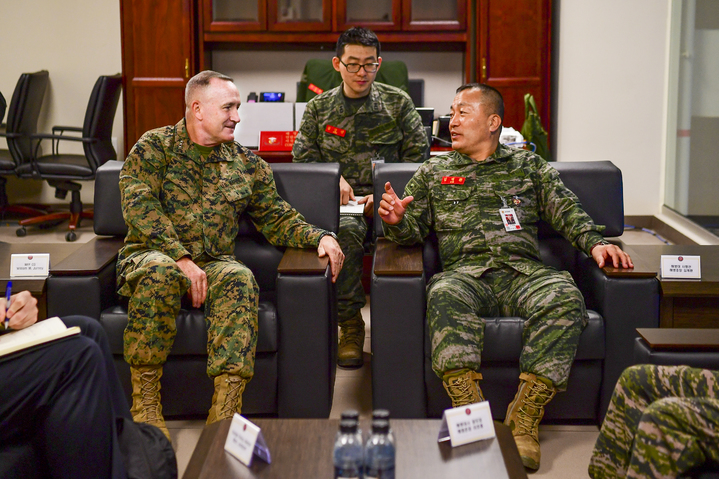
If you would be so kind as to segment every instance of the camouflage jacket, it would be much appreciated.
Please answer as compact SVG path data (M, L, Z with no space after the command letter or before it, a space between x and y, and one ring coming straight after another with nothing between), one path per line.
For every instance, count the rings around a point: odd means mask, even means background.
M228 142L215 148L205 159L189 138L184 119L175 125L152 130L144 134L132 149L121 171L120 184L123 216L128 228L125 244L120 252L118 261L122 262L136 252L149 249L161 251L175 260L187 255L194 259L205 253L219 259L234 259L234 240L238 233L239 215L246 211L259 230L271 244L298 247L315 247L324 231L305 222L303 217L278 195L271 169L267 163L236 142Z
M393 226L382 223L387 237L401 244L421 243L431 230L437 234L441 262L444 270L461 270L471 274L480 274L488 268L508 266L524 274L530 274L542 267L538 241L538 220L543 219L576 247L588 253L592 246L603 239L600 233L605 228L595 224L582 208L577 197L562 182L556 170L535 153L499 145L495 153L480 163L455 151L429 160L421 166L405 188L405 196L414 195L401 222ZM499 212L500 208L514 208L521 230L506 232Z
M400 89L374 81L371 87L368 100L353 114L342 93L343 84L312 99L307 105L292 152L295 162L335 162L341 164L341 173L357 195L372 194L372 159L379 159L388 162L419 162L423 160L428 143L421 119L408 95Z

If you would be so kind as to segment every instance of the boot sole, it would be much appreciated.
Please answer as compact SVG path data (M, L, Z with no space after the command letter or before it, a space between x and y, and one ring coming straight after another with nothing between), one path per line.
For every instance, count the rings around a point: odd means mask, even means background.
M340 367L350 369L357 369L363 366L363 359L359 358L361 359L353 359L339 360L338 358L337 365Z

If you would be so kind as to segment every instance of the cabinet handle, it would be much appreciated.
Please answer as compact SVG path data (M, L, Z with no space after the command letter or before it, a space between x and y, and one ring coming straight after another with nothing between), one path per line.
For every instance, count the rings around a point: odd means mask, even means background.
M481 61L482 75L482 81L486 81L487 79L487 68L486 57L483 57Z
M189 73L190 68L189 63L189 58L186 58L185 61L185 78L188 79L189 79L190 76Z

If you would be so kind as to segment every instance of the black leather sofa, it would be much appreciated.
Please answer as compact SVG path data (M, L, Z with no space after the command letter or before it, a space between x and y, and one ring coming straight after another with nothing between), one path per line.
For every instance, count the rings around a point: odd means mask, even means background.
M243 396L243 414L288 417L328 417L332 404L335 373L337 335L335 291L326 259L318 259L316 249L277 248L269 244L248 219L243 217L235 248L236 257L251 268L260 287L259 328L255 373ZM98 169L95 187L95 233L103 236L94 239L61 263L52 266L47 283L48 316L82 314L98 318L108 334L117 369L129 399L131 391L129 367L123 360L122 336L127 320L126 302L116 294L115 261L127 230L121 212L118 182L122 162L110 161ZM163 411L166 416L206 416L213 392L212 380L207 376L206 330L203 310L191 308L188 302L177 317L177 337L161 378ZM279 194L302 213L309 222L334 232L338 231L339 167L335 164L272 164L273 171Z
M541 257L546 264L570 272L584 296L590 317L588 325L582 334L566 392L558 394L546 409L545 422L601 423L614 386L623 369L631 365L636 327L658 327L659 285L655 277L636 277L625 271L613 271L609 268L600 269L594 260L573 247L546 224L541 224L539 229ZM393 417L419 418L438 417L452 404L439 379L431 369L429 341L425 318L426 300L425 283L439 268L436 243L430 239L423 246L401 247L384 238L380 221L374 225L378 240L374 259L371 287L373 407L389 409ZM481 372L483 376L481 386L496 419L502 419L517 389L523 320L515 317L487 318ZM624 217L621 172L610 161L553 163L565 183L579 198L585 209L597 223L606 225L605 237L615 237L622 234ZM385 182L390 181L399 196L419 165L407 164L377 164L374 171L375 198L382 194Z

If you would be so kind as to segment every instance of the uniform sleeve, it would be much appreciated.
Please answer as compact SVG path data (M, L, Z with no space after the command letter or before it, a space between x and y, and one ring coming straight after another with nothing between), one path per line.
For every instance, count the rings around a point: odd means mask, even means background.
M321 236L327 231L306 222L304 217L279 196L276 187L271 168L265 161L258 157L254 156L257 165L254 176L252 196L246 210L257 228L267 239L273 245L305 248L317 246Z
M588 254L592 246L603 239L601 233L606 228L601 225L596 225L591 218L583 209L576 195L564 185L559 176L558 172L545 161L538 157L534 157L539 164L537 184L539 185L539 198L542 218L565 237L572 245Z
M318 118L316 107L314 102L309 102L303 115L299 131L292 148L293 162L299 162L304 163L320 161L321 155L320 150L317 142L319 133Z
M404 245L411 245L423 242L426 237L430 232L432 224L431 206L429 200L428 172L421 166L405 187L405 196L414 196L413 201L408 205L403 218L397 225L389 225L383 222L383 229L386 237L392 241Z
M119 183L123 217L128 228L126 241L139 242L149 249L161 251L176 260L190 254L181 244L173 225L163 210L160 198L166 163L166 159L160 138L145 134L132 149L123 166Z
M408 100L403 105L401 113L401 127L403 135L403 139L400 157L402 162L412 162L416 163L424 161L428 144L428 139L419 114L412 103Z

